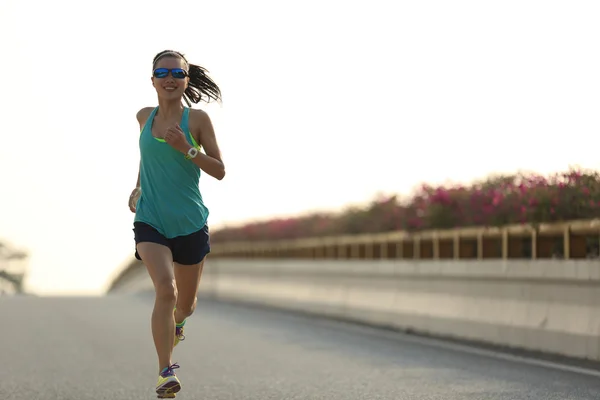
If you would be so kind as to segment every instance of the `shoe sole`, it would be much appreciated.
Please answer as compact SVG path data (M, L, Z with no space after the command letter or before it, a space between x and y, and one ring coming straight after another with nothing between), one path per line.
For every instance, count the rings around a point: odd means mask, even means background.
M176 393L180 391L181 387L180 383L179 383L175 381L165 383L162 387L156 389L156 392L160 399L161 398L165 398L164 396L174 395ZM164 397L159 397L162 396Z

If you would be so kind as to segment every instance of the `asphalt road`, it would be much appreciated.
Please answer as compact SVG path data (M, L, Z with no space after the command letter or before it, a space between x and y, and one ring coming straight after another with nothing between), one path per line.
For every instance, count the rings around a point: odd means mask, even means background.
M353 325L252 308L201 301L196 314L188 322L185 341L176 348L174 360L182 366L178 371L183 387L176 399L237 400L280 400L295 399L352 400L390 399L397 400L455 400L459 399L530 400L600 399L600 377L467 353L412 340L401 335ZM144 295L114 295L104 298L62 298L0 297L0 400L56 400L149 399L156 398L153 388L156 381L157 364L149 328L152 299Z

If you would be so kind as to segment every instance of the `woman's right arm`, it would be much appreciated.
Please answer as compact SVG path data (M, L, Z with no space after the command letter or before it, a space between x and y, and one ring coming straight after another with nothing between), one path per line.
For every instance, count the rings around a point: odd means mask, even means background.
M145 124L151 113L153 109L153 107L144 107L137 112L136 117L137 120L140 127L140 136ZM140 187L140 178L141 160L140 162L140 166L138 169L138 176L136 185L136 189Z
M129 205L130 211L135 213L135 204L137 203L137 199L139 192L141 184L140 179L141 171L141 160L138 168L138 172L137 181L135 187L132 192L129 199ZM145 124L153 109L152 107L144 107L137 112L136 117L138 121L140 128L140 135Z
M140 183L141 167L141 162L140 160L140 164L138 168L138 175L137 179L136 188L139 188L140 187Z

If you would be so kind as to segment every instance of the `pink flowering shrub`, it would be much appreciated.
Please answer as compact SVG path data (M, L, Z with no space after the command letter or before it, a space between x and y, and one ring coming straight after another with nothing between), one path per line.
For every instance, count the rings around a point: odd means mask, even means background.
M349 234L383 232L399 230L414 231L429 229L446 229L471 226L499 226L518 223L531 224L580 219L596 218L600 216L600 174L596 171L572 170L547 177L531 174L517 174L509 176L497 176L465 186L436 187L424 184L409 198L403 201L397 196L376 199L362 207L352 206L336 214L317 213L295 218L270 220L217 230L210 235L214 242L270 240Z

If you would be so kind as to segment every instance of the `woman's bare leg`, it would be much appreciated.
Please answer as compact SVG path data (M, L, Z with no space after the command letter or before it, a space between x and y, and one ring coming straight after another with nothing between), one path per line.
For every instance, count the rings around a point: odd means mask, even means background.
M173 348L175 329L175 322L173 312L177 299L178 294L174 276L172 256L171 250L166 246L150 242L137 243L137 251L146 267L153 282L155 290L155 301L151 321L151 326L154 342L158 357L159 365L159 372L171 365L171 359Z
M176 285L178 293L175 314L175 322L180 323L193 314L195 310L197 301L197 294L202 273L205 258L199 264L189 265L185 265L174 263L174 274L176 281Z

